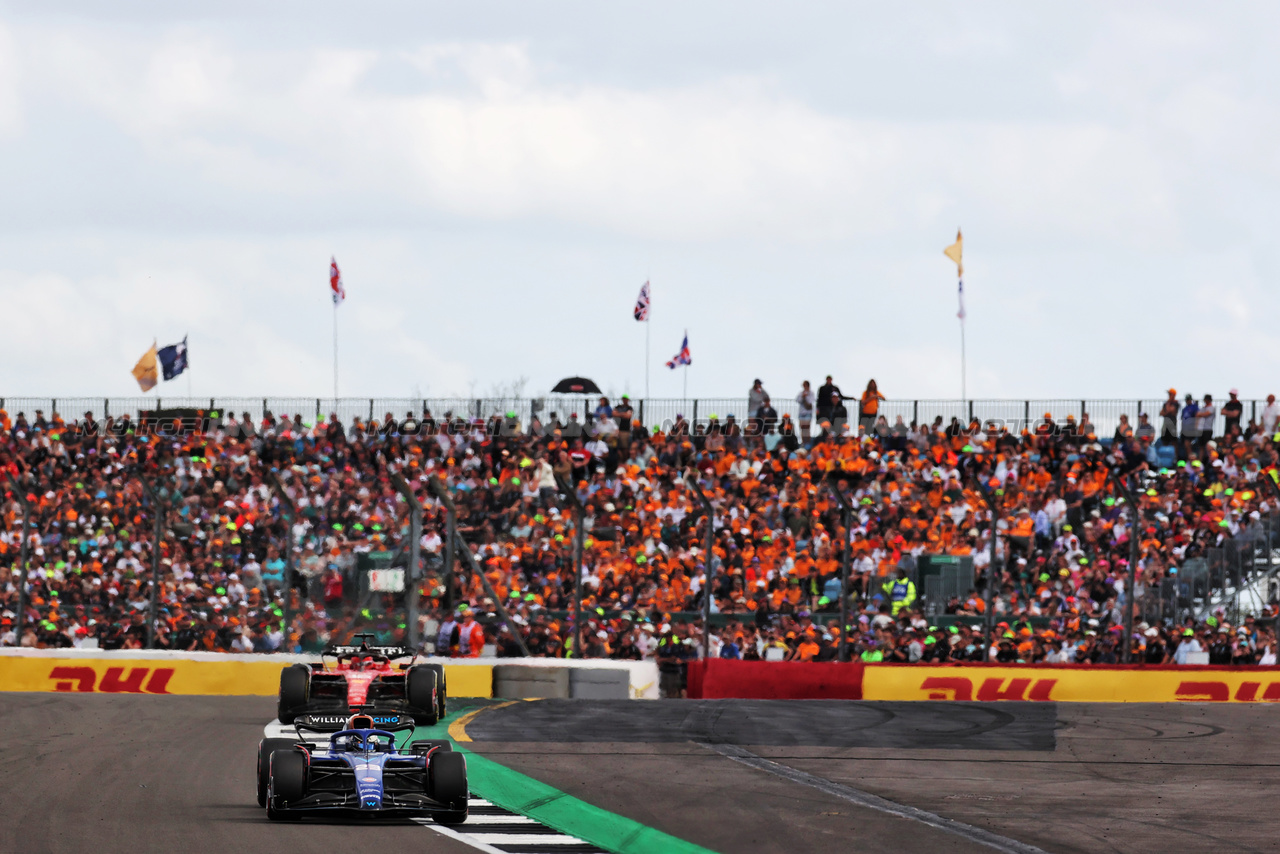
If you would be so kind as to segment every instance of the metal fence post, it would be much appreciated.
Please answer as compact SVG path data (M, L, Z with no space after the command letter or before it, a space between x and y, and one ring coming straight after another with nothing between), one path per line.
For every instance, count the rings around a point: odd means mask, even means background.
M704 662L709 658L711 623L711 608L713 596L714 564L714 508L706 497L694 476L690 474L685 478L694 491L703 507L707 521L703 615L703 632L702 649Z
M405 478L400 473L392 473L391 480L393 485L405 499L410 508L410 529L409 564L406 573L406 612L409 646L415 650L421 645L418 623L418 601L420 593L417 580L420 558L420 544L422 532L423 507Z
M986 644L983 655L983 662L990 662L990 653L994 643L994 630L995 624L994 603L996 587L996 579L997 538L999 515L998 496L974 477L974 481L988 506L991 515L990 522L991 537L987 575L986 604L984 618L984 629Z
M840 602L840 634L838 652L838 661L849 662L848 640L849 600L848 588L851 560L851 545L849 540L852 524L852 505L838 485L839 472L832 471L829 476L829 490L835 495L841 506L843 515L844 533L842 537L841 585Z
M291 634L292 612L291 602L294 579L294 548L292 527L296 518L296 507L276 472L271 472L271 481L282 503L287 508L285 554L285 570L282 613L283 632L284 638L282 652L291 652L290 639Z
M1114 469L1108 469L1108 476L1129 505L1131 531L1129 532L1130 546L1130 556L1127 579L1123 658L1123 664L1131 663L1132 653L1132 635L1133 631L1136 577L1136 569L1139 558L1139 532L1140 520L1139 509L1132 494Z
M558 475L556 480L561 492L573 507L576 515L574 539L573 563L574 581L573 604L573 639L572 658L585 658L582 643L582 578L584 538L585 511L575 491Z
M147 649L155 649L155 630L158 617L158 603L160 579L160 552L165 510L161 497L154 487L142 478L138 479L152 502L153 526L152 571L147 630Z
M523 657L529 657L529 651L517 624L511 619L501 599L493 589L484 573L477 564L466 543L462 541L460 550L472 572L477 575L488 596L493 599L500 617L509 630ZM432 476L428 481L428 488L444 505L449 515L450 542L463 539L456 533L456 508L446 488L438 476Z

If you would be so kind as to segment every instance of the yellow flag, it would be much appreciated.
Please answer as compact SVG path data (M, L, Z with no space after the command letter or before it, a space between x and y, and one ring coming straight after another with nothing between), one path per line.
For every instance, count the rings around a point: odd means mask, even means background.
M949 246L944 249L944 254L957 264L958 271L958 275L963 276L962 254L963 238L959 229L955 243Z
M152 347L141 357L133 369L132 373L143 392L148 392L158 384L157 356L157 349L154 343Z

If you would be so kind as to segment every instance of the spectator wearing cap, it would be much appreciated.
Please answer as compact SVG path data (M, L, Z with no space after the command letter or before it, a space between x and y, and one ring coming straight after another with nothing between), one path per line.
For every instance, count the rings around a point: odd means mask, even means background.
M778 420L778 412L772 407L769 395L765 394L758 409L753 411L753 416L757 423L756 431L765 436L770 436L775 433Z
M632 432L636 426L633 422L634 418L634 411L627 394L623 394L617 406L613 407L613 418L617 427L616 445L620 454L625 456L629 449L632 437Z
M830 422L832 417L832 409L835 402L842 401L844 398L839 387L834 384L832 375L827 375L823 385L818 388L816 414L819 422L825 421Z
M1192 394L1186 393L1184 400L1184 404L1181 411L1181 433L1182 445L1180 458L1186 459L1188 451L1198 444L1200 432L1199 407Z
M1240 430L1243 411L1243 403L1238 399L1239 391L1233 387L1229 392L1229 400L1223 404L1221 410L1225 420L1224 429L1224 435Z
M1198 408L1195 414L1197 423L1199 446L1204 447L1213 437L1217 411L1211 394L1206 394Z
M1161 419L1160 437L1162 442L1166 444L1177 444L1178 436L1177 422L1180 409L1178 401L1176 388L1171 388L1167 391L1168 397L1162 404L1159 414Z
M1182 631L1182 637L1174 655L1174 663L1184 665L1189 663L1189 656L1198 655L1204 651L1193 629L1187 628Z

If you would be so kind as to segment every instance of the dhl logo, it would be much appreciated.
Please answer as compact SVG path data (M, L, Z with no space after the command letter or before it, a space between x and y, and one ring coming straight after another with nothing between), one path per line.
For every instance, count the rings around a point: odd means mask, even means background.
M145 667L131 667L126 677L124 667L110 667L106 669L99 683L97 672L90 666L56 666L50 672L48 678L55 681L54 690L58 692L148 693L153 694L168 694L167 686L175 671L172 667L149 668Z
M973 681L963 677L930 677L923 680L921 690L928 693L928 698L932 700L978 701L982 702L999 701L1052 701L1051 693L1058 679L1003 678L988 678L982 681L975 695Z
M961 677L928 677L921 681L920 688L930 700L975 701L983 702L1000 701L1053 701L1052 692L1060 680L1045 678L989 678L977 680ZM1248 681L1239 683L1233 692L1231 683L1217 681L1179 680L1173 699L1186 702L1280 702L1280 682L1263 683ZM1163 697L1154 692L1149 696L1129 698L1157 701L1170 699L1166 693Z
M1230 686L1227 682L1205 681L1182 681L1177 688L1176 699L1180 701L1203 702L1225 702L1232 699ZM1259 689L1263 688L1261 682L1241 682L1234 693L1234 700L1242 702L1267 701L1280 701L1280 682L1273 682L1267 685L1259 697Z

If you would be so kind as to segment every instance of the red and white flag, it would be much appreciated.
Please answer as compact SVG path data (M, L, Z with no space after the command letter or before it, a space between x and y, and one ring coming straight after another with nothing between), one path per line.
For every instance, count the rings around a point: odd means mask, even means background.
M330 277L329 275L332 294L332 298L335 306L345 300L345 291L342 281L340 271L335 259L331 256Z

